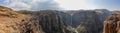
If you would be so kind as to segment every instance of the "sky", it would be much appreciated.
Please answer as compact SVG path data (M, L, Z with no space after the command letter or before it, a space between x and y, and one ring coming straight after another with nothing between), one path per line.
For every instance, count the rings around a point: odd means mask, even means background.
M5 6L11 8L15 10L44 10L48 9L57 10L75 10L86 9L84 10L93 9L102 9L115 10L120 10L120 0L0 0L0 4L1 6Z

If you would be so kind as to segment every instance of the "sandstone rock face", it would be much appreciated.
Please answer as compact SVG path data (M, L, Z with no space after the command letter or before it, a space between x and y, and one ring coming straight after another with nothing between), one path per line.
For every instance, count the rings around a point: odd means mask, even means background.
M0 33L43 33L43 31L41 30L39 31L37 26L41 26L36 24L35 25L35 21L33 22L34 21L30 18L32 17L24 14L17 13L10 9L6 7L0 6ZM39 27L39 29L40 29L40 28Z
M6 7L2 7L2 6L0 6L0 33L22 33L23 31L22 30L25 30L21 28L24 28L24 26L21 24L20 23L22 23L25 24L23 23L26 17L25 17L25 15L22 15L22 14L17 14L17 13L15 13L14 11ZM21 30L21 31L20 31Z
M104 22L104 28L103 33L120 33L120 27L119 29L120 25L120 13L116 13L106 19Z

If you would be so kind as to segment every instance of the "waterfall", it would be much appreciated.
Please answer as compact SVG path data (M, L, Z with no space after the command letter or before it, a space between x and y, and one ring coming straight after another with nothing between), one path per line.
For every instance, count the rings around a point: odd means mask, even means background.
M71 26L73 26L72 22L72 18L73 14L71 14Z

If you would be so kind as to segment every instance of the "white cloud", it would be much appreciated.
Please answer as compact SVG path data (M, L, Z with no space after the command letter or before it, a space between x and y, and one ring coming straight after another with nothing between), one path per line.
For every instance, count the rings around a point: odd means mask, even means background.
M55 9L60 7L57 6L59 5L55 3L51 3L55 1L51 0L6 0L3 2L8 3L10 4L6 5L4 5L10 7L16 10L38 10L51 9Z
M23 2L23 0L5 0L5 3L10 3L7 5L5 5L16 10L29 10L30 9L30 5L28 4Z
M13 8L17 10L23 9L21 10L29 10L31 8L30 5L23 3L19 2L16 2L12 3L8 6Z
M33 1L31 5L33 7L30 9L34 10L38 10L51 9L59 9L59 5L56 3L52 1L54 0L48 0L44 1L40 1L42 2L35 1L37 2Z
M44 10L44 9L59 9L59 6L64 9L68 9L68 10L78 10L78 9L94 9L97 8L95 5L91 4L91 1L93 1L93 0L5 0L6 3L11 3L9 5L7 5L8 7L14 8L15 10ZM57 3L54 3L57 2ZM60 4L60 5L57 5ZM56 1L54 2L54 1ZM57 3L58 3L58 4Z
M93 0L54 0L60 4L60 7L64 7L62 8L66 9L70 10L68 9L72 10L85 9L93 9L97 8L93 3L92 5L92 1L95 1Z
M8 5L0 4L2 5L10 7L16 10L39 10L52 9L61 9L61 8L65 10L73 10L86 9L104 9L102 8L106 9L115 10L117 9L115 7L107 6L109 7L100 6L94 2L96 2L96 0L4 0L6 1L2 1L4 2ZM59 6L60 6L60 7L59 8ZM119 9L119 8L118 7L118 9Z

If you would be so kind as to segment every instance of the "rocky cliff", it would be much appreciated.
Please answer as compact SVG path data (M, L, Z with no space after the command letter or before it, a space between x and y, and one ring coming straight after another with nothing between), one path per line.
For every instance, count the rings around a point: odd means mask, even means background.
M79 33L99 33L99 30L98 32L99 28L100 24L99 25L100 22L98 21L100 21L98 16L96 12L94 11L82 11L78 12L73 15L73 26L77 27L79 29L77 29ZM86 31L81 31L81 30L85 30ZM82 28L83 26L84 28L85 29ZM102 27L101 26L101 28L102 28ZM94 28L94 29L93 30L93 28Z
M68 11L68 12L65 12L71 15L71 20L70 20L71 22L70 23L71 23L71 26L74 28L73 30L77 30L78 31L78 33L102 33L102 30L103 30L103 22L106 18L112 14L110 13L111 12L105 9L96 9L96 10L79 10L79 11ZM93 28L95 28L93 29ZM72 21L71 20L72 20Z
M44 28L43 29L45 32L49 32L48 31L53 33L54 32L55 33L55 30L51 29L53 28L50 28L49 22L52 20L57 21L55 20L60 21L58 20L63 21L61 24L59 22L58 24L55 22L51 22L50 24L55 23L55 25L62 25L63 26L59 26L57 27L57 26L54 28L62 27L61 29L65 29L63 30L66 32L70 31L68 32L70 33L74 33L72 32L77 33L101 33L103 29L103 23L104 19L108 17L110 15L109 11L105 10L99 10L99 12L92 10L91 10L77 11L73 13L72 12L72 16L69 12L69 14L62 12L54 10L42 10L44 11L40 11L32 12L32 14L35 18L36 15L37 17L36 16L37 20L43 20L39 23L45 24L43 26L42 28ZM61 18L55 19L51 17L50 18L50 14L51 16L60 15L55 17L57 17L61 16ZM60 32L64 32L60 30L60 29L56 29L61 31L57 31ZM43 15L49 15L47 17ZM47 30L46 27L44 27L45 26L48 26L47 28L48 28ZM48 23L48 25L46 25L46 23ZM51 18L53 19L48 19ZM50 25L53 26L54 26L54 25ZM45 21L44 20L45 17ZM45 22L46 20L47 22ZM52 13L54 14L51 14Z
M109 17L104 21L104 28L103 33L120 33L120 27L119 29L120 25L120 21L119 23L120 19L120 12L118 13L116 13Z
M31 18L34 18L37 24L41 25L42 29L45 33L70 33L70 31L65 28L68 26L67 22L68 24L67 14L65 14L65 13L53 10L44 10L42 11L34 11L36 12L28 11L22 11L24 12L20 11L19 13L28 14L34 16Z

